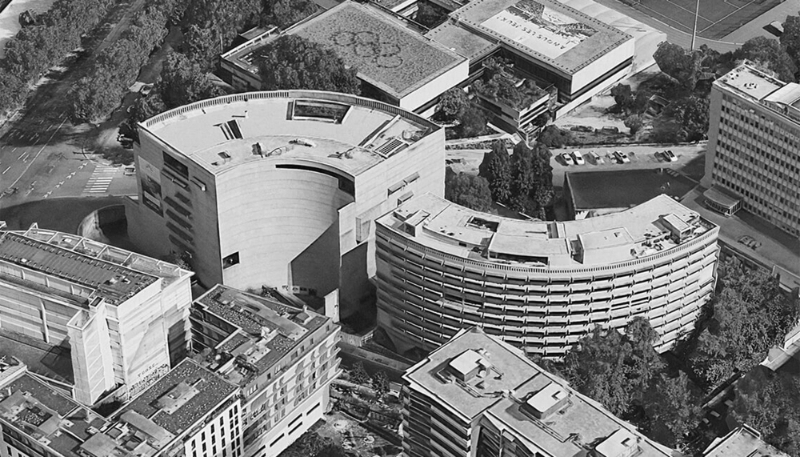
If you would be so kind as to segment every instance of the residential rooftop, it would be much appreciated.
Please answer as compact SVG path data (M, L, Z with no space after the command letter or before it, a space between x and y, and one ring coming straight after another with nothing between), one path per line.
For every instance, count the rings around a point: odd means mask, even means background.
M567 74L572 75L624 43L633 39L630 35L555 0L474 0L450 14L458 23L490 40L496 40L524 54L529 55ZM431 37L441 42L453 42L452 33L444 29Z
M124 422L140 430L145 430L159 442L166 440L169 435L178 436L215 409L222 403L231 398L238 388L191 359L185 359L122 409L119 418Z
M477 328L461 331L446 344L433 352L425 359L407 371L404 377L413 389L443 403L470 421L481 416L501 423L518 435L534 443L549 455L583 455L588 445L600 452L618 446L628 438L633 438L626 442L638 447L639 453L626 454L645 457L670 456L669 450L651 441L639 433L635 427L617 418L596 402L580 394L569 387L566 381L547 372L532 362L519 350L485 333ZM601 455L622 455L606 453Z
M118 305L160 279L167 285L175 280L193 274L174 265L91 240L80 236L49 230L40 229L35 225L25 231L0 231L0 260L14 264L22 269L38 271L64 280L65 285L57 285L51 282L46 283L31 276L19 277L7 271L1 275L4 279L72 299L79 303L86 304L96 297L102 297L106 302Z
M709 447L704 452L704 457L787 457L789 456L763 441L759 432L749 426L745 425L732 431L724 437L715 439Z
M661 173L651 169L641 169L639 170L622 170L591 172L566 172L565 179L568 183L573 204L576 211L584 211L614 208L627 208L634 207L663 194L675 198L681 198L695 186L693 182L684 176L669 169Z
M621 212L575 221L553 222L522 221L471 210L430 194L425 194L412 198L396 209L378 219L377 223L398 232L423 245L455 256L500 265L525 266L535 268L568 268L612 265L616 263L639 259L667 251L716 228L714 224L700 218L697 212L690 210L666 195L660 195L636 207Z
M255 92L226 96L195 103L168 111L143 122L139 128L152 132L185 157L213 174L219 174L238 166L262 160L303 162L323 164L355 176L410 146L439 127L423 118L387 104L346 94L312 91L279 91L275 92Z
M215 370L232 383L242 386L246 385L253 377L267 371L280 361L295 348L303 344L312 333L331 320L308 309L291 307L273 300L221 285L217 285L195 301L195 305L238 328L216 348L213 362L209 368Z
M0 417L33 440L67 457L79 457L79 447L101 428L106 425L106 421L97 414L73 401L29 374L25 373L5 385L0 390Z

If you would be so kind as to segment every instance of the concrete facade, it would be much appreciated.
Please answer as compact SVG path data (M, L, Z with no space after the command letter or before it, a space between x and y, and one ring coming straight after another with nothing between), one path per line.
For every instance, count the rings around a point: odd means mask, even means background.
M461 328L477 326L530 354L559 358L595 326L622 329L637 315L647 318L660 337L655 349L664 351L693 329L702 306L709 301L715 282L718 227L664 195L626 211L577 221L557 222L534 222L514 220L474 211L428 195L414 199L378 220L377 247L378 321L401 353L414 347L429 352L447 341Z
M705 174L702 182L705 187L715 186L739 197L743 208L800 239L800 120L800 84L782 82L745 63L713 83L711 95L708 151Z
M127 201L129 232L134 243L154 256L187 253L200 282L208 286L219 283L242 289L270 286L321 297L339 289L343 318L372 294L367 278L374 266L368 264L374 219L413 195L428 192L443 196L444 176L444 130L426 120L391 105L349 95L307 91L244 93L200 102L164 113L140 124L140 144L135 147L139 193L138 201ZM315 116L315 110L322 108L336 113L333 117Z
M188 344L188 313L191 302L190 281L192 273L167 263L99 243L74 235L39 229L35 225L25 232L0 231L0 312L2 329L36 339L54 347L68 348L71 355L74 380L74 396L81 403L92 404L105 392L120 386L125 386L117 395L133 396L155 381L186 355Z

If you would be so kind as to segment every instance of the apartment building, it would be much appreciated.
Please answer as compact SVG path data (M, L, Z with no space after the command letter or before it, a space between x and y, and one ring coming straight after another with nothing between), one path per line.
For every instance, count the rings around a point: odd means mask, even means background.
M94 433L107 425L107 421L99 415L74 401L27 372L23 365L17 365L13 370L4 364L0 364L0 424L2 428L2 442L0 446L0 457L24 457L37 456L60 457L75 457L81 445L91 438Z
M762 440L760 432L747 425L742 425L721 438L716 438L703 453L703 457L789 457L788 454L782 452Z
M54 349L53 354L68 352L74 384L71 388L74 398L84 404L92 404L105 392L115 389L120 397L134 396L153 383L186 355L188 346L188 315L191 302L190 280L192 273L171 264L70 234L40 229L35 225L25 231L0 231L0 329L6 338L30 338Z
M532 362L523 352L475 327L459 331L452 339L407 371L403 377L403 446L405 455L412 457L444 456L455 457L533 456L538 457L558 457L578 455L594 455L604 457L667 457L673 455L669 449L646 438L633 426L614 416L595 401L571 389L565 381L547 372Z
M794 236L800 237L800 129L800 84L782 82L748 63L744 63L713 83L711 94L708 152L703 186L711 188L705 194L707 207L731 215L741 207L751 213L757 215Z
M125 202L131 240L147 254L157 256L179 253L188 256L199 281L209 287L219 283L242 289L269 286L312 297L338 297L342 318L356 310L362 304L369 304L375 292L370 280L373 220L416 193L444 194L444 130L426 119L390 105L350 95L310 91L279 91L237 94L203 101L164 112L139 124L140 143L135 146L139 199Z
M715 284L718 227L664 194L626 211L581 220L560 222L537 222L516 220L471 210L430 194L414 198L377 220L376 242L378 301L378 322L400 352L415 348L428 352L445 343L463 327L480 326L488 333L525 350L527 354L558 358L595 326L620 329L638 315L647 318L660 337L655 347L662 352L693 329L701 308L709 300Z
M340 374L337 343L339 338L339 327L331 319L308 310L289 306L279 302L224 286L218 285L196 300L191 311L193 347L205 357L208 368L240 388L242 397L243 455L247 457L275 457L320 419L328 408L330 383Z

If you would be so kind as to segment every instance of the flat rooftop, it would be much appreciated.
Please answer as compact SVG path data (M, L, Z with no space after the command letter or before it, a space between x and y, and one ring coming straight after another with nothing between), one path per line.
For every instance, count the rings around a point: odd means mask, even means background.
M629 40L634 39L630 35L555 0L474 0L450 14L458 23L492 40L496 40L519 52L530 56L570 75L575 73ZM446 42L452 41L448 33L440 33L432 38Z
M425 194L411 199L395 210L377 219L378 223L431 248L464 258L502 265L525 266L537 268L573 268L583 266L608 265L643 258L678 247L670 235L669 227L662 216L672 215L692 228L682 244L715 228L714 224L700 218L698 213L685 207L669 196L661 195L628 210L587 219L562 222L540 222L516 220L471 210L430 194Z
M11 355L27 366L29 371L39 376L57 381L66 385L74 385L74 375L70 349L62 346L54 346L20 333L0 329L0 354L6 354Z
M519 350L486 334L480 329L475 328L459 333L445 345L430 354L427 358L410 369L404 376L411 388L445 404L470 420L482 415L501 422L518 435L542 448L547 454L563 456L586 453L586 446L599 446L619 432L635 437L641 456L669 456L670 452L638 433L636 428L614 416L597 403L571 389L565 381L547 372L532 362ZM481 366L485 372L463 381L453 379L449 367L451 362L470 352L480 353L482 359ZM526 410L526 405L542 399L535 398L537 393L552 393L557 391L568 400L541 419L533 418ZM570 439L573 433L579 434L579 439ZM546 402L548 407L558 405Z
M281 91L277 92L256 92L226 96L199 102L165 112L143 122L141 128L148 131L212 174L219 174L238 166L260 160L306 162L327 165L354 176L361 173L391 156L400 152L439 127L425 119L390 105L355 96L328 92L304 91Z
M586 211L613 208L627 208L637 206L662 194L675 198L681 198L695 186L693 182L681 174L668 172L659 173L651 169L641 169L639 170L622 170L591 172L566 172L565 179L569 182L573 203L576 211Z
M161 278L166 286L175 280L194 274L172 264L101 243L76 235L50 230L44 230L34 226L24 231L0 231L0 259L27 269L39 271L85 288L81 293L75 289L75 294L79 301L85 300L88 292L102 297L111 304L119 304ZM61 288L50 288L38 283L34 287L42 287L60 295L70 295ZM18 278L6 278L10 280L28 282Z
M23 433L35 440L64 456L78 456L77 450L80 445L106 424L105 420L95 413L73 401L27 373L4 385L0 395L0 415Z
M743 64L716 80L715 83L727 88L732 89L756 101L761 101L774 92L787 84L749 65Z
M471 61L480 59L481 57L494 51L498 47L497 43L486 38L449 21L447 21L426 33L426 37L452 50Z
M200 305L208 312L231 324L239 329L233 337L226 339L215 351L229 358L242 354L247 361L247 366L255 367L257 372L252 375L260 374L268 370L296 347L304 343L313 332L331 320L310 310L288 306L273 300L221 285L217 285L195 301L195 306ZM232 383L242 385L249 381L250 376L242 376L238 370L222 374ZM224 360L212 365L213 369L220 365L224 365Z
M735 429L723 438L717 438L704 453L704 457L788 457L788 455L778 450L761 439L760 433L746 426Z
M119 417L125 421L125 413L132 411L145 418L172 435L178 436L213 410L239 389L191 359L185 359L154 384L125 406L120 412ZM190 385L193 390L192 395L182 401L178 406L165 404L162 399L174 392L179 385Z

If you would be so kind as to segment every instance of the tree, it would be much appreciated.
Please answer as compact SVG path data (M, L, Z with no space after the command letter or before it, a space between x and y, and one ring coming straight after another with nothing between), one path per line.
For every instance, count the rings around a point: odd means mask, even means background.
M467 107L462 114L460 120L460 124L458 128L460 137L465 138L469 138L482 135L486 130L487 120L481 108L472 101Z
M574 141L571 132L567 130L563 130L552 124L545 127L540 134L539 141L549 148L561 148L566 145L570 144Z
M495 140L492 145L492 150L485 154L482 162L479 167L479 175L488 181L493 201L504 203L508 202L511 196L511 181L512 177L511 170L510 157L503 141L499 140Z
M203 71L200 64L191 60L185 54L171 52L167 57L162 69L161 78L157 91L168 109L183 106L197 101L224 95L223 91L217 86L213 84L207 73Z
M696 347L690 358L692 370L712 388L738 372L746 372L758 365L772 346L783 343L786 334L798 321L800 306L797 299L790 299L780 291L778 278L770 276L768 272L762 269L750 270L735 257L720 264L719 271L721 292L712 299L713 314L708 325L699 336Z
M627 117L624 122L624 125L630 129L630 134L634 135L643 127L644 123L643 117L637 114L632 114Z
M680 372L677 377L670 377L663 373L659 374L651 385L643 399L646 422L645 432L647 436L661 443L673 448L684 447L687 433L696 428L701 416L701 399L699 394L684 372Z
M784 30L780 37L780 42L785 51L793 60L796 67L800 68L800 13L796 16L788 15L783 25Z
M699 78L701 70L701 64L704 57L701 51L690 52L678 45L666 42L660 43L653 57L662 72L676 79L688 90L693 90Z
M369 386L371 383L371 378L367 372L362 362L360 361L353 366L351 373L351 379L353 383L364 386Z
M439 101L438 110L446 121L452 121L462 116L462 115L469 105L469 99L466 94L461 88L453 87L442 94Z
M320 8L314 3L307 0L269 0L261 15L260 22L263 25L273 25L278 27L284 29L298 22L315 13Z
M578 391L598 401L614 414L623 418L631 412L634 405L641 403L644 394L657 373L661 371L664 365L652 345L657 336L646 319L637 316L627 325L625 336L613 329L606 330L597 327L566 355L563 364L563 372Z
M372 377L373 385L378 395L378 398L383 398L390 390L390 383L389 379L387 375L384 371L379 371Z
M253 61L258 66L262 81L262 89L269 90L302 89L331 91L355 94L360 94L360 81L357 77L355 69L346 67L343 61L332 51L296 35L284 35L258 51Z
M523 141L516 144L511 159L511 171L512 175L510 207L514 210L544 220L546 207L551 205L553 196L552 183L552 168L550 164L550 159L552 155L547 147L541 143L536 143L533 149L529 148Z
M779 79L785 82L795 82L794 74L798 70L792 59L787 53L777 40L761 36L747 40L734 54L737 59L746 59L751 61L763 69L774 72Z
M424 26L431 29L443 22L446 17L446 13L442 9L428 1L422 1L418 3L418 9L415 17L415 21Z
M490 210L492 206L492 197L488 181L480 176L475 176L464 173L457 174L450 172L445 183L445 198L450 201L455 203L478 211L485 212Z
M634 101L634 97L630 85L622 84L618 84L611 89L611 94L614 98L616 105L621 112L627 112L633 105Z

